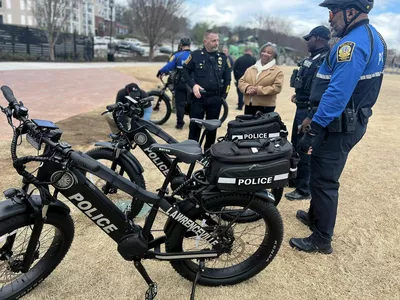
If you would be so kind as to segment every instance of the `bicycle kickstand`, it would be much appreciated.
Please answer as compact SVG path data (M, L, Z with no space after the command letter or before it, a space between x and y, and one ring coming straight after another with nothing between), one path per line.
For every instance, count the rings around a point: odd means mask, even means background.
M135 268L137 269L140 274L144 279L148 285L148 290L146 291L145 300L154 300L157 294L157 283L153 281L152 280L149 276L147 272L144 267L140 261L141 260L135 260L134 263Z
M197 284L197 282L200 277L202 272L204 272L205 268L205 261L206 260L203 259L199 260L199 267L194 280L193 283L192 287L192 291L191 295L190 300L194 300L195 295L195 291Z

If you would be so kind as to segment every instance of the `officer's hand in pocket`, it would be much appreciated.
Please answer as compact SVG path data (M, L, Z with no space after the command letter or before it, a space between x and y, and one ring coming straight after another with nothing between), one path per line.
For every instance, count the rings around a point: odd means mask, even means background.
M306 132L300 140L299 143L299 147L300 151L309 155L312 153L312 146L315 136L316 135L313 135L308 132Z
M199 98L197 99L201 98L201 95L200 90L204 89L200 86L201 85L195 84L193 87L193 92L196 98Z

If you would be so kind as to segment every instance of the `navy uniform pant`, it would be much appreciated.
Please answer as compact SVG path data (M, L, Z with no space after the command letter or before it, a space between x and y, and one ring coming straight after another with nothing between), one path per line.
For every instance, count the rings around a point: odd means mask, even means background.
M184 119L185 107L187 99L188 92L185 86L181 87L182 86L178 86L175 91L175 103L177 122L177 127L181 127L185 124Z
M242 109L244 104L243 97L244 97L243 94L238 87L236 87L238 96L238 108L241 109Z
M310 179L310 163L311 157L298 149L298 144L303 135L302 132L298 134L298 127L302 124L303 120L307 117L308 109L306 108L297 108L296 111L292 129L291 142L295 149L299 154L300 160L297 166L297 175L295 180L295 184L296 189L300 194L305 195L309 195L310 193L309 185Z
M202 97L198 99L193 96L192 97L190 116L192 118L204 119L204 115L207 120L214 119L219 119L221 109L222 101L222 97L218 96ZM190 124L189 139L199 141L201 130L200 126L192 123ZM206 140L204 150L207 150L215 142L216 138L216 130L212 131L209 131L206 136Z
M344 168L349 152L361 139L366 131L366 124L362 124L357 120L356 128L354 133L330 133L325 130L317 136L313 144L313 149L311 157L311 164L310 186L312 198L310 204L309 215L314 224L314 230L312 236L321 242L331 241L333 234L336 219L338 203L339 179Z

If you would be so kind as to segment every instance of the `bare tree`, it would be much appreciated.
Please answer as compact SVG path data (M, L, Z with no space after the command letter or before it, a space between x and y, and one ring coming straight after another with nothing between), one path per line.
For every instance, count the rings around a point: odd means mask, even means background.
M171 25L168 29L167 36L170 38L172 51L174 48L175 41L177 38L179 39L183 37L187 34L188 28L188 19L184 17L175 17L174 15L172 24Z
M35 18L37 22L38 27L45 30L49 46L50 58L53 62L55 59L55 46L59 37L61 31L66 22L70 19L71 13L73 8L77 7L83 0L71 0L67 1L63 0L33 0L31 10L32 8L32 13Z
M134 26L141 34L147 38L150 47L149 60L152 60L154 53L154 46L162 41L167 35L169 29L174 21L174 17L178 16L179 11L184 0L131 0L130 4L132 11L132 22Z

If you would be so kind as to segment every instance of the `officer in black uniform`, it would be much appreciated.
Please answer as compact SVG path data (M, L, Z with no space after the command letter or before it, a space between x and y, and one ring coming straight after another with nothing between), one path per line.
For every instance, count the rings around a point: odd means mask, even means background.
M310 188L312 197L309 212L299 210L295 216L303 223L309 226L313 232L308 238L291 238L289 244L298 250L308 252L332 253L331 241L333 236L337 212L339 193L339 179L346 163L350 151L362 138L366 132L369 119L372 114L372 109L378 98L383 79L387 55L387 49L386 44L380 33L369 23L368 14L374 6L374 0L326 0L319 5L328 8L332 36L341 38L332 48L319 69L311 89L310 103L313 114L311 119L306 119L302 125L306 125L306 131L299 143L299 150L311 154ZM352 184L358 184L356 178Z
M218 119L220 112L223 99L227 97L229 90L231 78L231 66L225 54L218 51L219 41L219 35L211 30L207 30L204 35L204 47L198 50L193 51L183 65L183 74L185 81L193 91L190 115L191 118L196 118L203 119L205 114L207 119ZM198 141L200 136L200 127L194 123L190 125L189 139ZM208 133L206 138L206 142L204 148L206 150L215 142L216 136L216 130Z
M300 161L297 167L297 176L293 184L296 189L284 196L289 200L303 200L310 199L309 181L310 179L310 156L299 151L298 146L298 142L303 134L299 129L304 119L306 119L309 107L309 100L312 82L319 68L326 56L329 50L328 42L330 39L330 30L324 26L319 26L311 30L309 34L303 37L307 42L307 46L310 56L302 61L298 65L300 68L293 71L290 82L290 86L295 88L295 95L293 95L291 100L296 104L296 112L292 128L291 141L294 147L300 156Z

